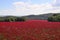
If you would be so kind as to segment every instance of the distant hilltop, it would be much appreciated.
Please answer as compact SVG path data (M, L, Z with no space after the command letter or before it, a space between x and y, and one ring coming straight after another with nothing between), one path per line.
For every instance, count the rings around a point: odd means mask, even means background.
M47 20L48 18L49 17L53 15L54 14L60 14L60 13L49 13L45 14L37 15L33 15L23 16L26 17L30 20Z

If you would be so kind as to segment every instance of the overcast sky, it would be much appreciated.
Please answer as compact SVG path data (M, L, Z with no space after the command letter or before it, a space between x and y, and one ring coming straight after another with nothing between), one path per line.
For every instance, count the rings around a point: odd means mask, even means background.
M12 15L19 16L30 15L35 14L36 15L48 13L60 13L60 0L0 0L0 15Z

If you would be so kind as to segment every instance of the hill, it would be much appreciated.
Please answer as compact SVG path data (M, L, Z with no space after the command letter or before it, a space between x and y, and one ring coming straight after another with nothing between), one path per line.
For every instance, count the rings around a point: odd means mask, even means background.
M47 20L49 16L52 16L54 14L60 14L60 13L49 13L45 14L37 15L33 15L23 16L26 17L29 19L27 20Z
M22 18L23 17L28 19L26 20L47 20L48 18L49 17L53 15L54 14L60 14L60 13L48 13L46 14L34 15L22 16L0 16L0 18L4 18L5 19L10 17L17 18Z

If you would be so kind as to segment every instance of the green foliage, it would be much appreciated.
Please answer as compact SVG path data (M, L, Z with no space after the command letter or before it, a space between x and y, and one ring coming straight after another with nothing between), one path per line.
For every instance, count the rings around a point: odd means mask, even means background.
M53 17L48 17L48 21L52 21Z
M6 19L10 21L8 22L13 22L17 19L14 17L10 17Z
M25 17L19 17L15 20L18 21L26 21L28 19Z
M0 22L3 22L5 18L1 17L0 18Z
M53 16L56 16L60 14L58 14L53 14Z
M54 16L48 17L48 21L59 22L60 22L60 13L59 15L57 14L52 15Z
M27 18L25 17L21 17L11 16L8 16L4 17L0 17L0 22L13 22L22 21L26 21Z

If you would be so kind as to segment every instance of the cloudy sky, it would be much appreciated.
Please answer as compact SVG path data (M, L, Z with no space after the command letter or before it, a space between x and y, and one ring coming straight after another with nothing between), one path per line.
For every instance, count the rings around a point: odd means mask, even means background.
M31 15L33 14L36 15L48 13L60 13L60 0L0 0L0 15L13 15L18 16Z

